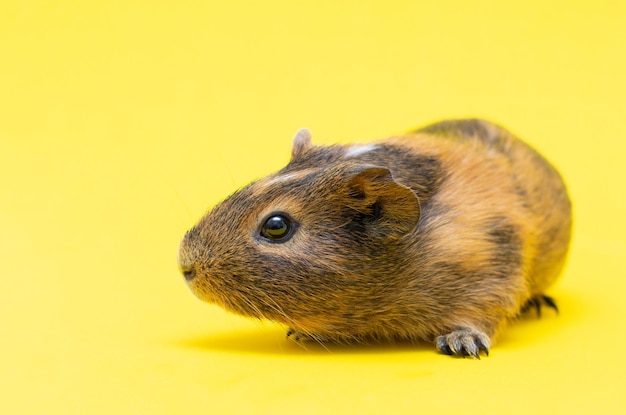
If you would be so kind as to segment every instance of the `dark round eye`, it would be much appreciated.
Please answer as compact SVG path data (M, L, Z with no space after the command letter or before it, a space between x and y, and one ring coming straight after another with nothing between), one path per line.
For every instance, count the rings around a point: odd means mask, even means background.
M286 242L292 235L294 226L292 220L287 216L283 214L275 214L267 218L261 228L261 235L271 241L276 242Z

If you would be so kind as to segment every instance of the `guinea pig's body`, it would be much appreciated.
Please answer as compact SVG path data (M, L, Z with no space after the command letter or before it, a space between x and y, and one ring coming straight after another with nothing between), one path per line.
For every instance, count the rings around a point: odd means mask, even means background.
M200 298L240 314L274 320L290 326L289 334L321 341L420 339L433 340L442 353L478 357L481 351L488 353L491 339L526 307L556 306L543 292L556 279L563 266L570 238L571 206L565 187L557 171L539 154L498 126L477 119L441 122L409 134L362 145L312 146L308 132L302 129L294 140L291 161L285 168L246 187L219 204L185 235L180 247L179 264L193 292Z

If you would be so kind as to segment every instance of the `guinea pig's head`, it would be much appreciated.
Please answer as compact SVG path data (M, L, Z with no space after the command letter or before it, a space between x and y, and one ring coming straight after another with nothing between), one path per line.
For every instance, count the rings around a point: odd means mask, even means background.
M412 190L396 182L388 168L360 164L357 159L343 157L348 148L344 146L319 147L311 145L309 133L302 129L294 140L291 161L285 168L238 191L211 210L184 236L179 249L179 266L192 292L202 300L214 303L239 314L278 321L304 333L321 333L339 330L350 322L367 318L365 310L375 310L384 292L395 288L402 283L389 280L403 261L401 247L407 235L415 230L420 214L419 201Z

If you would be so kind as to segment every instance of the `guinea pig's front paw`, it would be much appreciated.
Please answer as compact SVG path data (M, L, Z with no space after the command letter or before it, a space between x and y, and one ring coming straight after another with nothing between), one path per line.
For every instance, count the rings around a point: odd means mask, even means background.
M310 337L305 334L299 332L292 328L289 328L286 333L286 337L289 338L293 339L294 341L298 342L302 340L306 340Z
M475 329L467 328L463 328L452 332L446 335L438 336L435 341L437 350L442 353L448 355L463 357L469 356L480 359L481 350L487 357L489 354L490 341L487 335Z
M286 337L292 339L297 342L306 341L311 341L319 343L323 343L329 341L326 337L319 335L301 332L296 330L292 328L289 328L286 333Z

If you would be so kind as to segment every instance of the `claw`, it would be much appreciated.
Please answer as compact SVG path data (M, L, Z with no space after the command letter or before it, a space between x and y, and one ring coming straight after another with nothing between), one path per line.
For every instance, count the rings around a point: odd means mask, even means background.
M542 306L546 306L553 309L558 315L559 311L554 299L548 296L540 294L532 297L523 305L520 311L520 314L523 314L527 312L532 308L534 308L538 318L542 317L541 316L541 310Z
M559 312L559 310L553 298L543 295L542 297L544 304L551 308L558 314Z
M479 359L482 351L487 357L489 354L489 338L483 333L475 329L464 328L436 338L436 347L439 352L443 354L464 357L471 357Z
M448 355L453 355L454 353L447 344L445 336L438 336L436 340L436 346L437 350L443 354Z
M489 356L489 349L488 345L484 344L485 343L481 340L478 340L479 346L478 344L479 353L480 351L484 352L487 357Z

